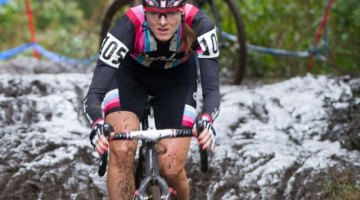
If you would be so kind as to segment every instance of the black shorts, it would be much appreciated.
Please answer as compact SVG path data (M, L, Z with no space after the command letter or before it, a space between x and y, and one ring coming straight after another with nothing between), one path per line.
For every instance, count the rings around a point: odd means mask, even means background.
M170 69L156 70L147 68L135 62L131 63L127 62L122 62L117 72L116 78L113 82L109 91L106 95L103 102L103 108L105 116L116 111L129 111L135 113L141 121L142 119L146 102L149 96L153 96L153 107L156 129L173 128L192 128L196 115L197 78L195 59L191 58L188 61Z

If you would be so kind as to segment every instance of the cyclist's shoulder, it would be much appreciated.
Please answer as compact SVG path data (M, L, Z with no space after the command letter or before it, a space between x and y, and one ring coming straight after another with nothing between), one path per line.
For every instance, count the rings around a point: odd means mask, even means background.
M214 29L214 24L213 22L208 15L207 15L198 8L193 5L189 4L186 4L184 9L185 17L185 22L192 27L193 30L195 30L195 32L199 32L204 33Z
M132 7L127 10L122 17L117 20L116 23L116 25L109 31L114 35L118 35L119 31L121 33L125 33L125 35L127 35L142 26L144 22L145 18L142 10L142 6L135 6L137 7Z
M186 22L189 23L193 21L197 16L199 12L199 9L193 5L188 3L186 3L184 7L184 11L185 17Z
M144 10L142 5L137 6L133 7L132 7L127 10L125 14L125 16L129 18L135 25L144 23L145 19L145 17Z

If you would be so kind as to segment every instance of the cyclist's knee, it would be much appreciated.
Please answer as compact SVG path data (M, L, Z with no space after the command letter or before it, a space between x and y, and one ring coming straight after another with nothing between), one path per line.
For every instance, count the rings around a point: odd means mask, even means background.
M139 130L140 124L140 122L138 118L135 113L127 111L117 111L119 112L114 112L109 114L105 119L105 122L108 123L113 126L115 132L127 132L132 131Z
M184 164L175 159L172 160L163 164L163 166L161 166L161 172L163 176L167 179L177 179L183 174L184 166L183 168Z
M119 141L114 141L110 146L110 163L113 167L122 168L130 168L133 164L135 157L136 146L137 146L135 142L131 141L125 141L117 142Z
M128 168L133 165L137 143L134 141L112 141L110 145L110 165L114 167L121 168ZM115 133L123 132L127 132L137 130L139 129L139 121L137 117L134 113L126 111L117 111L119 112L114 112L110 114L106 117L105 122L113 126Z

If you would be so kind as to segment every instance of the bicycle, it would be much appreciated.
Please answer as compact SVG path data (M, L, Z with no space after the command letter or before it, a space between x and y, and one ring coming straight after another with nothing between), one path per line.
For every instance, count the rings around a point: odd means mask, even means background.
M104 125L104 135L109 141L118 140L141 140L141 145L138 151L139 159L138 157L135 175L136 190L134 194L134 200L171 200L171 195L177 193L173 189L169 187L165 179L160 176L158 162L157 142L158 142L162 139L168 138L185 137L193 137L192 130L190 129L165 129L159 130L153 129L149 129L149 122L148 117L151 112L151 100L148 100L144 110L144 116L141 125L143 130L124 133L116 133L110 138L110 133L113 132L113 128L107 124ZM208 171L208 159L206 150L202 151L200 148L201 168L202 173ZM101 161L98 172L98 176L103 176L106 171L108 156L107 152L101 157Z
M213 20L217 28L219 40L219 46L221 49L220 57L219 58L220 66L223 66L224 73L231 79L234 84L240 84L245 76L246 67L247 51L245 27L242 18L241 13L236 0L226 0L222 1L206 0L192 0L193 4L209 15ZM111 26L113 26L115 20L124 12L127 7L134 6L134 0L114 0L113 2L107 10L101 26L100 37L100 45L101 47L101 42L105 37ZM226 6L222 6L221 2L225 2ZM233 77L231 77L230 72L233 72Z

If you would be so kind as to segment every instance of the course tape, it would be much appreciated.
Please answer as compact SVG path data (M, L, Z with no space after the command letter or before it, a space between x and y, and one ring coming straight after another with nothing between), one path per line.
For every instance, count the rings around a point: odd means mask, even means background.
M8 0L0 0L0 5L4 5L4 4L8 3Z
M310 53L307 51L290 51L279 49L270 48L255 46L256 45L247 44L247 48L250 50L251 50L263 53L270 54L276 56L284 56L299 57L304 58L309 57Z
M281 56L298 57L305 58L310 56L310 52L306 51L291 51L279 49L262 47L249 44L246 45L246 46L249 50L258 52L266 54L270 54L274 56ZM237 37L234 35L224 32L221 33L223 37L231 41L235 42L237 41Z
M0 53L0 61L8 59L17 55L29 49L34 49L40 53L42 55L48 59L51 60L58 62L63 62L73 64L89 64L96 61L98 59L98 55L96 55L86 59L76 59L70 58L57 54L54 53L47 50L40 45L36 43L29 43L1 52Z

